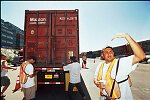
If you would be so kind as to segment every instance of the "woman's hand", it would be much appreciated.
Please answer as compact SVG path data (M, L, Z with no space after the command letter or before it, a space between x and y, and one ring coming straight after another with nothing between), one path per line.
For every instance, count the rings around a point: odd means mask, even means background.
M11 71L17 70L16 66L15 68L11 68L14 70Z

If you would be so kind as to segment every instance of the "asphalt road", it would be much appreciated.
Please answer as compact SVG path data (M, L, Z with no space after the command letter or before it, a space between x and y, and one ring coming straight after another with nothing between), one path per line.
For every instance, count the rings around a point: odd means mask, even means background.
M150 79L149 81L150 73L150 64L139 64L136 70L131 73L132 86L131 89L133 94L134 100L150 100ZM93 80L95 70L100 61L99 59L96 59L94 63L94 59L88 59L87 62L87 67L90 69L82 69L81 72L82 77L84 81L82 81L82 85L87 96L88 100L99 100L99 89L94 85ZM64 87L62 86L40 86L39 89L36 94L37 100L68 100L68 97L67 92L64 92ZM22 100L23 96L23 92L20 91L20 90L14 93L12 93L12 91L15 87L16 82L17 78L17 76L19 73L19 68L18 66L17 70L13 71L11 69L8 73L9 78L10 76L11 83L10 87L8 89L5 93L6 95L5 100ZM74 99L77 100L81 100L81 97L78 92L75 92L74 95Z

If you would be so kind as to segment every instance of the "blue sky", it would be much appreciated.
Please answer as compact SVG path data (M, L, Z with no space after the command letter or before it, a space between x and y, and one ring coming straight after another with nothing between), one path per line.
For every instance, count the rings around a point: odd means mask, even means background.
M1 4L1 17L2 19L11 23L22 29L24 29L24 18L25 10L70 10L79 9L79 20L80 48L80 52L95 51L99 50L106 46L107 44L112 46L116 46L121 45L127 43L124 39L117 39L112 42L110 42L110 41L115 34L122 32L126 32L128 33L137 41L145 39L150 39L150 2L148 1L117 1L105 1L107 2L101 1L2 1Z

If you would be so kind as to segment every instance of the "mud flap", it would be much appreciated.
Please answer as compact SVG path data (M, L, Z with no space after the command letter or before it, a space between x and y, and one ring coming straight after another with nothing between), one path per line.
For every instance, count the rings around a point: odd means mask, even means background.
M66 72L65 75L65 91L68 91L69 82L70 78L69 72ZM74 86L73 91L77 91L79 90L75 87Z

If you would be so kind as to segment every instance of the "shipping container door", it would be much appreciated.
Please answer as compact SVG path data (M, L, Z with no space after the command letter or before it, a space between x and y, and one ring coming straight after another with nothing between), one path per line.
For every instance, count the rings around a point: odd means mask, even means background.
M63 63L68 63L69 61L69 55L74 55L78 58L79 49L78 47L79 45L78 40L79 42L78 37L78 26L77 13L76 11L72 12L68 11L58 11L52 14L52 42L54 49L52 51L52 59L56 66L58 66L62 64Z
M26 53L25 56L26 58L30 56L35 56L37 59L37 63L36 61L37 67L45 67L49 64L51 59L50 54L50 47L51 49L50 43L51 45L50 40L50 30L49 26L50 28L49 19L49 13L33 12L35 13L31 12L33 13L27 13L26 20L27 26L26 24L25 30L26 28L26 40L25 47L26 45L25 49Z

